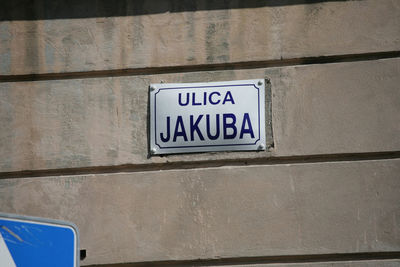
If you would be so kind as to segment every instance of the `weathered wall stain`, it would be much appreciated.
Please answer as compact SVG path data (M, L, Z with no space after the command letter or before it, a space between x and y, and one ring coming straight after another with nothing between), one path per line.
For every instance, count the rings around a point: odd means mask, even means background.
M10 40L1 44L0 57L11 58L11 68L4 66L6 72L1 72L0 75L7 75L37 73L51 73L157 67L188 66L195 64L243 62L348 54L356 54L399 50L400 41L397 37L400 33L399 6L394 4L392 0L384 0L375 8L373 0L317 3L309 5L272 6L250 9L250 8L154 14L137 16L105 17L67 20L24 21L0 22L9 26ZM380 17L386 17L383 22Z
M174 266L205 265L278 266L398 266L400 252L399 181L400 165L400 93L398 86L400 82L400 1L280 0L219 1L205 0L75 1L21 0L0 2L0 211L68 220L77 224L81 234L81 248L88 252L82 266L95 264ZM266 151L201 153L154 156L149 153L149 84L164 82L172 83L222 81L269 78L271 86L266 89L266 126L270 145Z
M167 1L161 0L152 1L148 0L137 0L133 1L119 0L114 0L112 5L108 0L88 0L83 2L78 0L68 1L59 1L55 3L49 0L20 0L16 2L12 0L3 0L0 6L0 21L5 20L23 20L64 19L123 16L131 16L155 14L170 12L174 13L179 12L209 10L231 9L246 8L258 8L268 6L272 7L279 6L304 5L328 2L345 2L349 0L259 0L235 1L230 0L226 1L215 1L203 0L191 1L171 0ZM361 1L359 0L351 0L349 1Z

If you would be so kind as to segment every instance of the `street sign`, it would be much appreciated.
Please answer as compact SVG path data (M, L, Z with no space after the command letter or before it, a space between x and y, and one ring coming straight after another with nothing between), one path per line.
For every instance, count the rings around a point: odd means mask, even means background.
M220 151L255 150L265 150L265 79L247 80L223 82L169 84L163 83L150 85L150 154L163 154Z
M0 266L5 267L30 267L34 266L47 267L79 267L79 262L78 254L79 250L79 241L77 227L68 222L39 218L0 213Z

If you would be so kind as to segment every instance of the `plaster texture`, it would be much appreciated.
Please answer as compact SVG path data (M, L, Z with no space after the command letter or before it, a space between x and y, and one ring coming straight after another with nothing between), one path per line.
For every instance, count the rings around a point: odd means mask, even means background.
M0 83L0 123L2 130L0 134L0 171L5 172L13 171L124 165L122 164L145 165L156 163L213 161L235 159L249 160L262 158L300 156L320 154L361 153L392 151L400 151L400 92L397 87L400 82L400 59L383 60L333 64L227 71L214 71L157 75L8 83ZM148 157L148 87L150 83L167 82L197 82L225 80L271 78L272 90L272 122L275 147L263 152L240 152L200 153L189 155L177 155Z
M227 167L90 175L49 177L0 180L0 211L69 220L77 224L81 235L81 248L87 249L87 256L82 265L133 262L224 258L239 257L347 253L400 251L400 178L400 159L387 160L304 164L287 164L240 167Z
M207 64L287 59L333 55L396 51L400 49L400 3L396 0L380 0L378 4L373 0L361 1L316 1L312 4L286 4L269 5L267 0L265 5L257 8L243 8L229 9L229 3L226 9L189 11L125 16L79 18L64 19L56 17L45 20L17 20L0 22L0 75L8 75L38 73L55 73L133 68L184 66ZM156 9L166 1L141 1L142 11ZM39 17L44 9L49 14L56 11L37 4L28 8ZM135 7L126 4L127 13ZM81 12L79 5L73 11ZM98 9L103 7L93 6Z

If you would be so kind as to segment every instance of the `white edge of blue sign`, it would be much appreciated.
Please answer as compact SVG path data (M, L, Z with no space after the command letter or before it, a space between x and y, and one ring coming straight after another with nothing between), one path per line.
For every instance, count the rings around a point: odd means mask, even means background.
M38 217L21 215L17 214L4 213L0 212L0 219L4 219L17 222L33 223L38 224L52 226L61 227L69 229L73 231L75 238L75 246L76 248L74 252L74 258L75 266L78 267L80 266L80 259L79 255L80 251L80 247L79 232L77 227L74 223L66 221Z

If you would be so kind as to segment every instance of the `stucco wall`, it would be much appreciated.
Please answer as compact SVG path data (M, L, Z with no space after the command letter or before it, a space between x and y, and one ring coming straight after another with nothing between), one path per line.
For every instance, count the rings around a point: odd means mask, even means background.
M0 4L0 62L0 211L66 220L77 223L81 237L81 248L88 252L81 265L140 266L145 263L161 266L352 266L400 266L400 2L396 0L324 1L185 1L147 1L117 1L112 5L106 1L72 1L68 3L53 1L5 1ZM222 81L267 78L271 80L272 125L274 146L262 152L221 152L149 157L148 148L148 87L150 83Z

